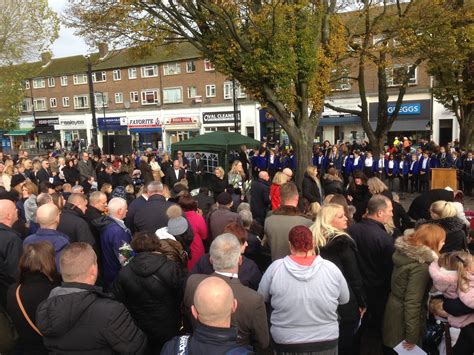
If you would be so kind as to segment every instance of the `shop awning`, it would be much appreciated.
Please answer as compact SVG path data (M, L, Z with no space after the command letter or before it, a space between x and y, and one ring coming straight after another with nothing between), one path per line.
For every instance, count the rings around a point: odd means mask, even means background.
M12 130L8 131L5 135L12 136L22 136L26 135L32 131L32 129L23 129L21 130Z
M319 122L319 126L334 126L353 125L357 125L361 124L361 118L358 116L333 116L331 117L321 117L320 121Z
M162 128L160 127L155 127L151 128L129 128L129 132L132 133L158 133L162 132Z

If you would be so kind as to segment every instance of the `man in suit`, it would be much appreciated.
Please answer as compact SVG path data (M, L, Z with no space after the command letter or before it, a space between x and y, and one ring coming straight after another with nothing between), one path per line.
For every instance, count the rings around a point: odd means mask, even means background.
M174 160L173 162L173 166L168 169L165 174L164 181L165 184L171 189L172 189L175 183L179 182L183 179L185 178L185 169L181 167L180 168L180 164L179 160Z
M194 181L196 186L194 187L199 188L202 186L203 175L204 173L204 162L202 161L200 153L196 153L195 155L195 159L191 161L191 170L194 174Z
M251 289L241 284L238 277L239 267L242 257L240 253L240 243L235 235L229 233L225 233L218 236L212 243L210 249L210 258L215 271L212 276L220 278L227 282L231 288L238 305L236 310L232 317L232 323L237 325L238 331L238 345L250 345L261 350L267 348L269 344L269 336L266 311L263 296ZM201 281L210 275L196 274L189 277L185 290L184 303L186 310L186 314L190 316L190 310L193 303L193 299L196 289Z
M91 161L90 160L89 153L85 152L83 152L83 159L79 161L77 168L78 168L80 175L80 182L82 183L85 181L89 180L90 177L93 177L95 181L97 177Z
M43 159L41 163L41 169L36 173L36 177L38 182L38 184L45 182L53 182L49 180L51 179L49 178L53 178L52 174L49 167L49 162L47 159Z

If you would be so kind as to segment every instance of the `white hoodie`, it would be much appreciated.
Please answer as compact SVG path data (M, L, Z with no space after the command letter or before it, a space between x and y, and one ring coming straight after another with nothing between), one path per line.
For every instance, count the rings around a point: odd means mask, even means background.
M310 266L299 265L288 256L272 263L263 276L259 286L258 292L262 294L267 303L270 299L273 310L271 317L271 333L275 342L279 344L293 344L319 342L339 339L339 330L337 309L340 304L346 304L349 300L349 292L347 284L343 275L337 266L318 255Z

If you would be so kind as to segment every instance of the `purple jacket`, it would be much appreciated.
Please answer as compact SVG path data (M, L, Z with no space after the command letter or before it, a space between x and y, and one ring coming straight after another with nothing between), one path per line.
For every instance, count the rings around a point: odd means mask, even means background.
M23 241L23 246L41 241L45 241L49 242L53 245L55 252L56 266L59 273L60 270L60 265L59 261L61 253L64 248L70 244L68 236L56 230L50 229L39 228L36 233L29 236Z

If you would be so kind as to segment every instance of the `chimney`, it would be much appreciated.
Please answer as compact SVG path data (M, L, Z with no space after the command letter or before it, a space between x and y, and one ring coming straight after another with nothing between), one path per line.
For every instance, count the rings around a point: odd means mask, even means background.
M108 53L108 47L107 43L99 43L98 46L99 51L99 55L100 59L102 59L106 57Z
M43 66L47 65L50 62L52 58L52 53L50 52L44 52L42 53L41 54L41 62Z

